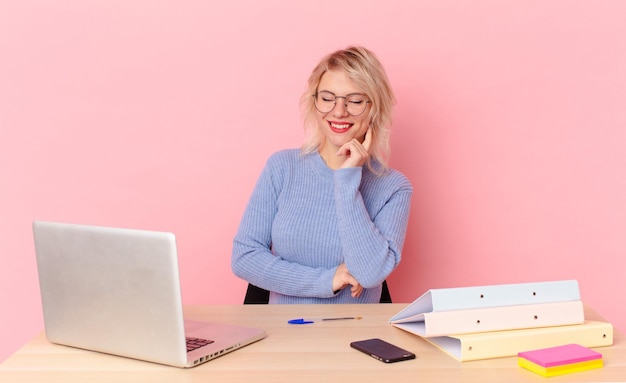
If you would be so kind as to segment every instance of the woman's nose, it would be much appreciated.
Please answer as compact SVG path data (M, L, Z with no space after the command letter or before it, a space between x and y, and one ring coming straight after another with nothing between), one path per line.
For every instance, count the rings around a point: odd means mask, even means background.
M332 111L334 116L344 116L348 114L347 111L347 107L344 99L336 98L335 103L335 105Z

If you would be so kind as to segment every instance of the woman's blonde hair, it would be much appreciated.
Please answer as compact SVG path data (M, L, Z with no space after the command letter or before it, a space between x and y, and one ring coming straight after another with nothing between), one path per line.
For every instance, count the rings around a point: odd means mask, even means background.
M392 108L396 101L385 71L382 65L373 52L363 47L353 46L332 53L323 58L310 75L307 88L301 98L301 109L305 130L307 134L302 149L302 153L310 153L318 150L324 138L316 117L317 111L314 104L314 97L323 74L330 70L340 69L363 91L372 102L368 115L369 125L372 129L372 142L370 148L370 160L367 165L373 170L371 160L372 158L378 161L382 167L377 173L385 170L388 166L388 161L390 154L390 128L392 117Z

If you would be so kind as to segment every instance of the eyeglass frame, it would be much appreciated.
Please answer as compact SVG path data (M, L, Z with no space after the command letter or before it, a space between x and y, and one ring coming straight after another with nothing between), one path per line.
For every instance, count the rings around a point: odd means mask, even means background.
M370 100L365 100L366 105L363 109L363 111L356 115L348 112L348 108L347 99L348 97L357 95L367 97L367 95L360 93L351 93L345 96L338 96L333 93L329 91L323 90L324 91L313 93L312 97L314 101L314 105L316 110L321 113L329 113L336 108L337 98L344 98L344 107L346 108L346 112L351 116L355 117L363 114L367 108L367 104L371 104L373 102ZM331 94L334 98L334 105L329 111L325 112L322 111L318 108L316 100L318 96L321 92Z

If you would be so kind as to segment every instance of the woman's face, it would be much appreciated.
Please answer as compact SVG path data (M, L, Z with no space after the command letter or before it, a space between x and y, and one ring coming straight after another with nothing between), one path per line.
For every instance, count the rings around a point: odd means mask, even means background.
M364 92L356 86L352 80L341 70L329 70L323 74L317 89L317 93L324 92L329 92L337 96L335 106L328 113L323 113L318 110L317 115L318 122L324 138L320 148L321 153L335 154L341 146L355 138L362 142L369 126L368 121L368 114L371 104L367 102L364 108L365 110L357 116L351 115L348 111L351 107L346 108L346 101L345 96L358 94L364 95ZM367 101L366 95L360 98Z

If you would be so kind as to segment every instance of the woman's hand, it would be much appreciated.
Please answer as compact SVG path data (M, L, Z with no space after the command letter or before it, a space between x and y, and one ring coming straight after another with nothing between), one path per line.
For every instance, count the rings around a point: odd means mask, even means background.
M362 167L369 158L369 151L372 139L371 127L366 132L363 143L355 138L343 145L336 154L339 156L345 156L346 158L340 168L358 167Z
M351 287L351 297L355 298L360 296L363 290L363 288L360 284L349 272L345 263L340 265L337 269L333 279L333 291L337 291L342 289L350 285Z

